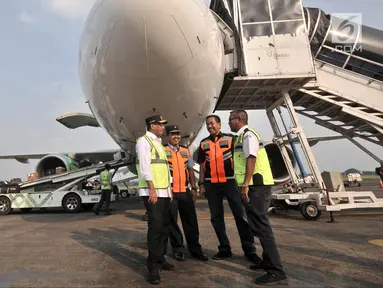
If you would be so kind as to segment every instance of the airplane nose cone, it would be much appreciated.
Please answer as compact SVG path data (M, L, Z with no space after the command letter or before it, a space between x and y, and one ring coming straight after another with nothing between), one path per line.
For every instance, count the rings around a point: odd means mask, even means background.
M153 0L139 0L133 1L119 0L109 1L110 9L115 10L113 14L116 15L110 34L110 38L105 57L111 65L116 65L121 68L120 71L121 76L138 79L156 78L167 75L179 69L189 62L195 52L196 46L200 44L201 39L189 31L192 20L191 15L198 19L198 15L203 13L203 9L193 1L189 1L169 0L165 1Z

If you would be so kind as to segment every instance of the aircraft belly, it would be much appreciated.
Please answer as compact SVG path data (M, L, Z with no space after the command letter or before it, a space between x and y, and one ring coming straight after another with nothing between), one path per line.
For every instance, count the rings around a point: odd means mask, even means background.
M193 141L202 125L207 114L213 110L222 86L224 73L224 51L220 32L212 15L206 7L200 6L193 1L167 1L167 6L155 1L107 1L90 17L98 20L87 19L89 35L82 42L81 73L90 75L81 77L90 108L100 124L123 149L132 148L135 143L135 139L145 133L144 118L154 114L160 114L171 123L180 125L183 135L190 135L185 144ZM93 23L104 23L101 26Z

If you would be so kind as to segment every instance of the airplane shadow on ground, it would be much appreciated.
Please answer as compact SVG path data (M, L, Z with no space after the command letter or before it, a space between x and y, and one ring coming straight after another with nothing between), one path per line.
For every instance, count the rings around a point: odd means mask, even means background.
M125 230L112 228L107 230L93 229L89 229L84 232L72 232L72 239L87 247L94 249L111 257L120 263L134 271L141 280L146 280L147 275L146 260L147 255L146 232L127 229ZM206 262L200 262L189 257L186 250L187 261L181 262L174 261L171 256L172 252L170 245L168 246L167 255L170 262L176 264L176 272L162 272L165 273L176 273L178 281L172 281L166 282L166 287L181 287L185 281L193 281L193 279L205 279L205 283L210 281L219 285L226 287L253 287L252 279L265 273L264 271L259 271L255 272L248 269L250 263L245 259L243 255L237 255L225 261L216 261L211 259ZM324 283L328 287L352 287L356 285L362 287L382 287L379 284L372 282L337 273L329 272L324 272L311 266L289 263L288 258L284 263L291 287L312 287L314 286L323 287ZM298 248L281 245L280 250L286 249L290 251L294 250L298 253L319 257L326 261L330 254L308 249L302 251ZM331 253L332 259L342 261L349 261L358 259L344 255ZM367 263L370 260L364 259L360 265L372 268L376 265L382 267L381 261L375 261ZM211 257L218 251L203 248L204 252ZM252 278L247 282L246 278ZM323 265L323 263L318 263L318 265ZM180 278L188 277L184 280Z
M48 223L73 222L80 221L84 221L93 219L96 215L91 211L81 211L78 213L67 213L63 210L55 209L51 210L51 209L33 210L30 212L22 212L16 211L11 214L14 215L19 215L23 220L27 222Z
M146 232L134 230L108 229L109 230L90 229L84 232L72 232L72 239L87 247L97 250L111 257L117 261L133 270L142 280L146 280L148 274L146 264L147 255ZM211 281L226 287L252 287L251 283L225 276L224 280L221 275L203 275L207 265L245 276L254 274L249 269L246 274L246 268L241 269L236 267L219 263L211 260L207 262L200 262L189 257L186 262L178 262L172 259L172 251L170 246L168 246L167 255L167 259L176 265L176 272L162 272L165 273L179 273L183 275L188 275L188 277L208 277ZM179 288L180 283L166 283L166 286L172 285ZM204 249L205 253L212 255L217 252ZM241 262L233 256L232 261ZM194 261L194 265L190 266L190 261ZM191 287L189 283L188 287Z

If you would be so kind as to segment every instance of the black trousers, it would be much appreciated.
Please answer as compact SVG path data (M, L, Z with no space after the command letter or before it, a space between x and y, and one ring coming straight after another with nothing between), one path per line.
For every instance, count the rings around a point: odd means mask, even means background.
M248 196L250 200L249 203L242 199L244 207L245 207L248 219L253 235L259 239L263 249L263 261L269 271L275 274L283 275L285 274L276 244L271 225L268 218L267 213L270 204L271 196L271 186L249 186L249 191Z
M170 205L171 205L171 223L169 236L171 245L174 252L182 252L184 247L183 242L183 236L177 221L178 216L178 212L179 212L185 236L189 252L194 253L200 254L202 251L201 246L199 242L199 230L197 218L194 201L193 201L191 192L188 188L186 192L173 192L173 200Z
M211 222L220 244L218 247L219 251L227 252L231 251L230 243L226 231L226 227L224 217L223 197L226 197L235 220L237 228L241 241L243 251L247 254L255 253L256 249L254 245L254 238L251 232L244 207L242 204L240 193L236 184L235 180L230 180L225 183L215 183L205 182L204 184L211 215Z
M147 261L147 266L149 270L155 269L159 269L166 261L164 257L166 253L169 234L170 222L170 198L162 198L158 197L156 203L152 204L148 202L150 196L143 196L142 198L148 213L148 219L147 223L148 227L147 236L148 256Z
M105 201L105 212L109 212L109 210L111 194L112 191L109 189L104 189L100 191L102 192L101 197L101 198L98 204L96 204L95 211L99 212Z

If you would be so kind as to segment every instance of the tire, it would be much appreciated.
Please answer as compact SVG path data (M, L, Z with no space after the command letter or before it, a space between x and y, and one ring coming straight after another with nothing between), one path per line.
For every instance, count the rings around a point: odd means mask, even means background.
M303 217L307 220L315 220L319 219L321 215L321 211L320 211L315 203L316 202L309 201L308 202L304 202L300 207L300 211Z
M28 212L32 211L33 208L21 208L19 209L23 212Z
M82 208L81 199L77 194L71 193L69 194L68 194L64 197L62 205L65 211L69 213L78 213L81 209Z
M129 190L122 190L120 193L121 197L124 198L129 198L130 196L129 192L127 191Z
M12 211L11 202L9 198L5 196L1 196L0 199L0 215L6 215L10 213Z

